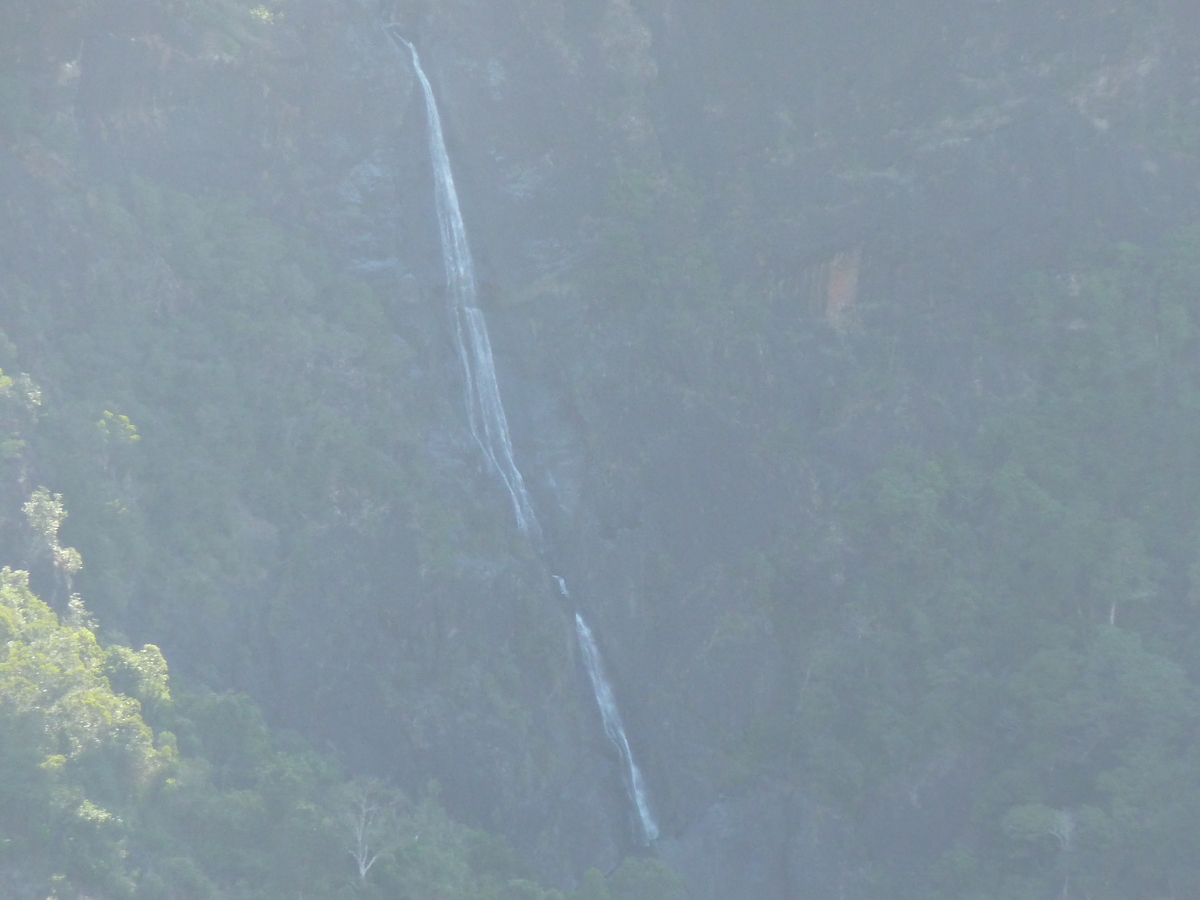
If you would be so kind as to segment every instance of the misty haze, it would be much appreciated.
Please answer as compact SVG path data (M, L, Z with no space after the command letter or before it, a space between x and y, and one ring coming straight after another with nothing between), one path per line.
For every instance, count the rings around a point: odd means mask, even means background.
M1200 12L1187 0L0 0L0 899L21 900L1189 900L1200 897Z

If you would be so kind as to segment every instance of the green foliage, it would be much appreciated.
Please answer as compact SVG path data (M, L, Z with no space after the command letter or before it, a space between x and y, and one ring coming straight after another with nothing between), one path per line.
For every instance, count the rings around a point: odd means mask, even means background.
M658 859L630 857L623 861L608 879L609 892L613 900L679 900L683 895L683 883L679 874Z
M128 416L115 414L105 409L102 417L96 424L105 441L117 444L132 444L141 438Z
M38 487L22 507L30 528L40 540L39 550L49 554L55 567L61 571L68 579L82 569L82 558L78 551L73 548L61 546L58 539L58 532L67 513L61 494L51 494L45 487Z
M421 412L407 385L408 348L393 338L382 303L366 285L330 272L299 238L254 215L240 202L198 199L135 180L120 191L99 189L77 213L106 249L89 273L88 302L75 308L68 297L14 313L28 333L53 333L59 353L48 363L65 394L42 422L38 450L41 467L72 500L71 528L89 562L79 584L104 622L139 620L164 641L197 628L220 628L231 593L245 596L253 620L288 632L308 608L343 589L328 582L340 566L331 559L346 542L377 538L404 521L403 533L432 557L444 512L434 506L416 448ZM262 588L266 572L295 572L276 593ZM248 656L260 637L243 631L229 652ZM206 672L213 684L230 684L231 670ZM36 319L57 303L62 317Z
M970 809L942 859L910 862L892 897L1103 897L1200 895L1196 675L1200 637L1200 230L1187 228L1151 247L1117 246L1075 259L1061 275L1033 275L1003 304L979 311L973 298L930 299L934 312L863 309L859 329L835 334L813 318L805 273L758 274L778 252L803 269L810 214L852 224L860 214L849 177L816 208L760 209L756 153L746 142L740 172L703 186L680 167L616 165L602 217L586 224L589 256L530 326L546 329L547 384L558 384L588 462L584 496L608 533L652 522L632 493L655 493L672 446L714 421L740 446L702 476L732 487L679 529L689 535L725 510L754 505L751 523L727 525L713 552L649 544L650 581L628 595L671 629L658 671L687 683L742 629L763 634L765 695L744 735L714 715L691 720L728 754L711 780L784 779L868 824L896 796L915 819L945 771L970 773ZM332 733L387 720L380 742L421 742L476 713L528 752L527 770L564 763L545 747L533 692L546 685L568 702L569 650L531 585L493 586L522 598L508 607L474 603L462 570L513 552L504 516L447 499L429 463L449 391L419 383L439 362L395 337L387 303L367 284L333 270L308 235L271 221L246 199L171 189L142 177L99 185L70 157L23 211L19 196L5 213L40 242L74 248L75 266L33 285L0 271L0 309L54 402L45 404L29 376L0 374L0 472L27 516L1 536L41 582L61 621L6 569L0 610L0 867L36 873L36 896L239 897L550 898L495 840L453 822L432 793L412 799L381 783L343 782L331 763L270 728L244 687ZM15 0L0 7L0 137L24 153L66 121L77 48L117 7L89 0ZM283 64L253 53L286 34L287 4L254 0L149 1L157 57L179 56L171 30L214 70ZM803 140L794 97L769 112L781 125L769 168L800 172L835 147L854 177L880 174L869 143L847 142L836 112ZM677 897L678 877L653 859L584 874L577 899ZM912 138L908 100L882 108L853 86L876 83L889 69L869 53L844 88L818 85L818 105L882 114L893 143ZM1194 158L1197 126L1182 97L1142 109L1139 142ZM106 624L181 650L203 688L172 692L158 647L99 643L74 581ZM752 504L726 466L753 468L771 502ZM354 800L369 823L365 857L346 847ZM156 92L155 127L171 120L181 84ZM944 122L966 130L989 111L975 99ZM507 773L504 792L537 791L537 776ZM741 255L750 274L733 286L723 260ZM681 664L691 618L704 651ZM15 349L2 338L0 364L16 373Z
M596 869L592 868L585 872L577 889L566 895L566 900L679 900L683 895L683 883L679 874L661 861L652 857L628 857L606 878Z
M586 284L588 335L570 346L601 347L592 383L603 385L603 402L580 390L580 405L615 473L602 482L638 478L639 455L621 458L605 443L625 425L602 408L650 410L677 424L680 406L738 423L739 433L765 436L754 448L782 493L787 476L813 485L794 499L816 522L778 520L759 608L769 609L788 658L786 701L767 707L729 755L728 770L790 774L829 802L869 819L885 797L906 796L917 811L945 770L969 769L976 793L969 816L973 829L930 865L917 863L890 888L896 897L1050 896L1064 891L1103 898L1194 891L1200 877L1179 836L1195 832L1197 760L1186 735L1194 734L1200 583L1200 476L1192 449L1200 444L1200 229L1183 229L1150 248L1119 245L1081 257L1061 277L1030 277L1000 306L970 310L975 371L999 369L969 397L938 377L919 376L915 331L946 326L904 318L871 322L833 349L774 308L781 333L764 334L762 290L725 291L716 278L683 287L702 271L701 234L676 210L671 178L619 171ZM891 419L916 433L912 443L855 465L821 457L821 440L878 439L854 417L895 408ZM904 409L910 395L962 425L937 431ZM775 389L776 374L803 365L813 374L793 396ZM593 875L580 890L604 897L612 887ZM759 361L774 346L804 360ZM750 603L749 579L734 602ZM886 413L874 425L890 435Z
M89 885L124 896L128 881L123 862L125 829L122 813L135 807L146 791L175 761L170 749L156 749L151 730L142 722L138 700L113 692L104 673L105 653L89 629L60 624L52 612L29 591L27 575L6 568L0 571L0 617L8 638L0 659L0 717L5 721L2 756L6 767L1 780L14 786L15 796L0 809L0 846L4 847L3 865L26 865L45 880L58 873L77 886Z
M972 817L982 836L952 849L895 895L920 897L934 883L951 896L1042 896L1065 892L1098 897L1143 895L1169 882L1176 892L1200 884L1200 872L1178 837L1194 830L1200 771L1192 743L1200 708L1191 678L1200 626L1188 580L1195 565L1200 478L1187 452L1200 438L1193 409L1200 387L1196 332L1200 234L1187 228L1151 252L1124 245L1062 283L1034 279L1015 299L1005 326L991 322L990 346L1037 379L1034 389L984 408L975 434L942 451L898 448L843 501L835 519L857 557L833 603L807 619L806 652L797 661L798 703L787 728L764 729L767 753L786 755L841 804L869 806L881 791L904 789L919 804L926 768L970 748L986 748Z
M14 378L0 370L0 476L7 480L16 480L12 477L21 472L26 464L27 435L31 427L36 421L41 405L41 390L28 374L20 373ZM7 361L15 357L15 349L4 333L0 330L0 357Z
M521 607L510 648L489 655L495 625L480 617L472 635L443 643L445 605L460 601L462 514L429 475L429 421L444 411L415 388L414 348L397 337L383 301L367 284L334 271L306 236L280 227L237 199L192 196L133 178L107 186L42 185L54 199L55 224L94 238L77 283L31 286L0 273L0 307L23 343L47 348L38 362L55 387L43 415L33 383L23 376L0 384L0 412L16 443L5 475L54 485L20 497L30 520L11 530L37 545L20 560L71 627L91 628L91 614L73 597L76 587L112 634L101 666L111 685L158 731L155 747L182 756L174 772L158 779L137 814L115 813L160 864L145 874L143 891L216 896L238 882L290 896L323 886L331 896L351 888L350 861L331 830L329 766L277 748L277 738L248 697L225 689L274 682L274 708L292 709L296 724L385 714L404 738L441 718L454 700L481 704L510 728L533 734L521 693L551 647L560 681L566 655L534 600ZM459 893L523 891L521 867L480 862L482 838L445 820L446 846L429 843L426 882L460 881ZM208 647L189 656L192 676L210 687L171 696L158 650L124 648L129 632L165 649ZM392 861L371 868L371 890L409 878ZM506 510L500 508L483 540L511 549ZM7 365L15 354L5 338L0 353Z
M139 652L119 644L106 648L104 671L115 691L137 699L141 705L144 716L157 720L166 715L173 706L168 686L167 664L158 647L146 644Z
M607 885L601 872L593 867L584 872L580 885L571 900L610 900L611 896Z
M0 569L0 881L29 885L14 900L93 897L136 898L263 896L443 897L449 900L551 900L556 895L523 878L515 859L496 839L457 824L446 815L432 790L417 804L377 782L340 782L333 765L295 742L285 751L246 696L208 693L171 698L165 661L157 648L101 647L89 627L64 623L29 590L26 573ZM181 756L173 732L152 732L142 715L178 730ZM374 862L364 870L354 864L360 857Z

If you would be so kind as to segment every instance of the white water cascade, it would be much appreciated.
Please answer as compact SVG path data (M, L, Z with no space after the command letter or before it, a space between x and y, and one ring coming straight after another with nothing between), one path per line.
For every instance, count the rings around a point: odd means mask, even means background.
M427 114L430 152L434 167L436 200L455 341L465 377L469 427L491 469L499 475L511 498L517 527L540 550L542 542L541 528L515 461L496 376L491 347L482 310L478 308L473 265L433 91L413 45L384 30L392 41L401 40L410 51L416 75L422 87ZM644 845L653 842L660 833L650 809L648 793L633 756L594 636L579 612L575 616L578 641L606 734L618 750L625 769L626 785L638 816ZM570 597L564 578L554 575L564 599Z
M624 765L628 790L636 808L642 832L643 844L650 844L659 836L659 830L649 807L648 794L640 771L633 758L611 687L604 671L602 660L590 628L580 614L576 613L575 620L578 641L597 702L606 734L619 751Z
M415 46L403 40L411 54L415 71L423 91L427 115L430 152L434 171L436 205L455 342L464 375L469 427L489 466L501 479L510 497L517 525L522 534L536 546L541 546L541 531L522 477L515 463L511 440L498 386L490 342L483 313L477 306L477 289L472 258L442 131L440 117L430 84L423 70ZM387 30L388 37L395 41L395 36Z
M659 835L659 829L650 808L648 792L640 771L633 757L611 686L604 669L602 658L592 632L580 613L576 612L575 617L577 638L601 716L605 732L620 754L625 771L627 789L637 812L644 845L651 844ZM570 596L564 577L554 575L562 596L569 600Z

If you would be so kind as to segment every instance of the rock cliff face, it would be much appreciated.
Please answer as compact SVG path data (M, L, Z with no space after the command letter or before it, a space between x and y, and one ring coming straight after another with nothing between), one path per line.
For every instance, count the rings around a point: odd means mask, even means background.
M870 629L839 590L860 552L841 533L839 500L898 443L942 447L978 426L982 397L1017 394L1011 359L981 358L970 336L981 318L1000 308L1017 272L1070 278L1072 254L1093 241L1140 240L1187 221L1197 202L1197 150L1169 110L1194 102L1199 58L1183 4L1009 3L800 4L654 0L286 0L239 19L242 31L176 26L164 6L99 4L64 26L48 51L45 104L80 150L79 170L42 142L0 151L8 247L73 246L66 217L38 194L143 179L192 196L244 196L264 217L319 246L334 271L366 283L384 302L420 423L415 440L387 451L421 460L423 507L327 490L330 525L318 535L249 505L235 517L256 564L225 574L219 590L236 621L200 648L183 633L186 616L155 599L155 574L139 579L128 606L97 580L92 607L141 640L144 627L191 671L252 692L274 715L365 767L414 786L436 777L448 806L471 822L506 833L546 877L568 884L587 867L611 868L634 841L618 760L604 738L551 575L564 575L594 624L665 835L658 851L685 874L693 897L867 897L941 854L966 825L978 747L934 745L851 809L756 745L774 715L799 704L821 652L809 625L834 609L845 633ZM382 34L387 22L417 44L436 92L475 256L517 459L548 529L544 560L522 545L466 434L448 334L422 102L409 61ZM36 284L54 270L71 292L96 281L84 247L68 262L10 254L8 276ZM884 389L856 382L856 358L886 340L908 379ZM188 305L186 284L149 249L139 264L160 272L158 300ZM319 584L301 607L287 605L306 576ZM86 560L117 552L77 539ZM308 546L317 557L307 575L292 565ZM353 352L332 361L353 382ZM21 347L37 329L5 326Z

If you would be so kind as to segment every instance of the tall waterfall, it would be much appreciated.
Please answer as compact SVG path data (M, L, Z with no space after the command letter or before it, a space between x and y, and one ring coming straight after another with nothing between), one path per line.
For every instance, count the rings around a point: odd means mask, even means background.
M499 391L489 338L482 310L477 307L477 289L472 258L442 131L440 117L430 83L423 71L415 46L404 40L411 54L415 71L423 90L428 122L429 147L434 171L436 205L455 342L464 376L470 430L491 470L499 476L509 494L518 528L536 547L541 545L541 530L520 472L515 463L509 431ZM396 40L389 30L388 37Z
M540 550L543 537L538 520L513 456L511 441L497 381L491 348L483 312L478 307L473 264L433 92L413 44L403 40L411 54L415 71L422 88L427 112L430 152L434 167L436 200L455 341L465 378L469 427L491 470L498 474L510 495L518 530ZM594 636L579 612L575 616L577 637L586 668L600 712L606 734L618 750L625 768L626 786L638 815L643 841L646 845L658 838L659 830L650 809L648 793L633 756ZM570 597L564 578L554 575L564 599ZM390 39L397 40L390 30L384 29Z
M601 714L604 729L611 742L617 747L624 765L629 793L635 805L642 831L643 843L649 844L659 836L659 830L649 807L648 796L641 773L633 758L611 687L605 673L600 653L590 629L580 614L576 613L575 619L577 636L586 667Z

